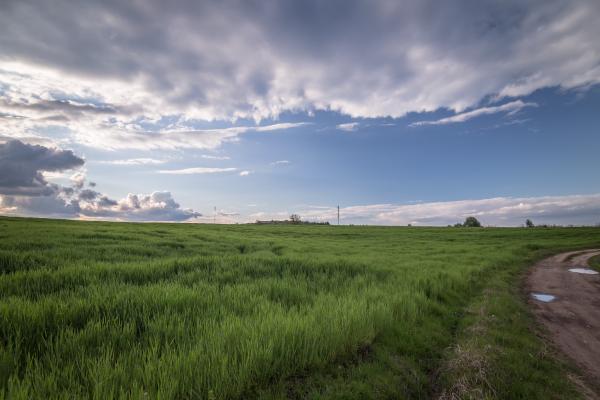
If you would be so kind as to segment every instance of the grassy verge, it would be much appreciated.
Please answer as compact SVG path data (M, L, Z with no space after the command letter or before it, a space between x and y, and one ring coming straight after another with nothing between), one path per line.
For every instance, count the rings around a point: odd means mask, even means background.
M548 344L527 307L525 298L528 294L522 292L523 266L515 265L509 267L496 269L484 290L469 306L465 317L462 321L456 341L448 351L446 363L442 369L440 399L576 399L582 397L573 382L567 378L574 370L553 347Z
M590 267L590 268L595 269L595 270L600 272L600 254L589 259L588 263Z

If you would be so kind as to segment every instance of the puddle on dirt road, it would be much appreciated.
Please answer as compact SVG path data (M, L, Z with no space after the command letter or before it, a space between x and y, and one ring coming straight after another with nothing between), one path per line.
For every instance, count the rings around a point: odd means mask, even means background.
M531 296L537 300L544 302L550 302L556 299L556 297L552 295L540 293L532 293Z
M588 274L593 275L598 274L598 272L594 270L586 268L572 268L568 270L571 272L583 274Z

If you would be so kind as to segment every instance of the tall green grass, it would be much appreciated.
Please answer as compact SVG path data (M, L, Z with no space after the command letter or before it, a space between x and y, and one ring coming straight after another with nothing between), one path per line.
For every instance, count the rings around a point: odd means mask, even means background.
M496 271L529 263L539 253L600 244L600 229L460 229L302 226L231 226L106 223L0 218L0 398L215 398L219 399L301 397L344 398L427 397L436 391L435 371L441 366L462 319L464 308L481 292Z
M600 255L598 255L593 257L588 260L588 265L589 263L590 268L600 271Z

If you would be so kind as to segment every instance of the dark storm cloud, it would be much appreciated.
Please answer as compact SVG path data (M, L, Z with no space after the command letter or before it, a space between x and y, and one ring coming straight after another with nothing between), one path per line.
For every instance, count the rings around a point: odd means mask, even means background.
M102 194L100 193L90 189L84 189L79 192L78 196L79 200L84 200L89 201L94 200Z
M339 1L161 1L128 2L116 1L92 2L5 0L0 5L0 58L49 67L79 79L112 79L141 85L145 93L135 100L146 112L163 112L178 110L184 114L215 118L275 116L286 110L330 108L357 116L400 116L411 111L424 111L447 107L459 111L476 104L489 95L520 96L542 87L553 86L576 87L600 82L600 53L597 39L600 35L600 2L594 0L569 2L555 0L511 1ZM85 112L118 111L118 106L104 110L89 108ZM73 113L78 110L64 104L52 104ZM151 105L157 98L165 103Z
M113 200L104 195L103 195L99 197L98 205L102 208L115 206L119 204L118 203L116 200Z
M83 216L87 217L144 221L182 221L200 216L202 214L181 207L169 192L157 192L147 195L131 195L119 201L114 200L102 193L91 189L84 189L86 178L84 173L80 172L71 177L71 186L61 186L47 182L41 172L45 171L54 172L80 167L84 164L84 160L74 155L72 151L50 148L39 145L26 144L16 140L0 144L0 213L6 213L22 215L35 215L74 218ZM95 183L89 182L90 186L94 187Z
M51 172L62 171L79 167L84 164L84 160L74 155L72 151L48 148L43 146L27 144L17 140L12 140L5 143L0 144L0 194L37 196L35 195L48 195L56 192L56 185L49 184L45 179L42 173L44 171Z

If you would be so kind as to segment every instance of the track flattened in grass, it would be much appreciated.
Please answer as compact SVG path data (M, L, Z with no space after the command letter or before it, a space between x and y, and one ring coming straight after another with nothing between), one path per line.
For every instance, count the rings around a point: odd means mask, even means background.
M600 244L600 229L463 229L301 226L226 226L175 224L135 224L2 218L0 251L0 394L10 398L90 397L95 398L398 398L425 398L453 386L455 374L444 369L454 349L466 336L465 327L485 320L471 310L485 289L498 284L509 301L496 303L498 326L525 315L515 294L504 289L515 282L522 267L540 252ZM524 361L528 355L514 350L522 343L540 344L524 322L511 338L491 329L498 353L507 355L525 375L539 372L539 364ZM531 385L510 388L505 380L515 378L510 372L494 374L492 398L522 397L535 392L550 394L571 393L566 385L543 388L544 379L532 380ZM558 377L564 370L550 358L543 368ZM497 361L490 370L509 363Z

